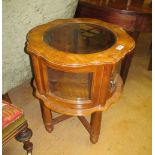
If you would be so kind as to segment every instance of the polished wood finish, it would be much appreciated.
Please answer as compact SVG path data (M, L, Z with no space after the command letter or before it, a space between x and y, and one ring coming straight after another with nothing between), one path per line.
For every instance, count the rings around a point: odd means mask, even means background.
M112 76L116 66L125 55L131 53L135 46L134 40L121 28L119 26L113 25L96 19L82 18L78 19L66 19L56 20L43 25L38 26L29 32L27 38L27 51L30 55L34 69L35 79L33 84L35 88L35 94L38 99L42 101L41 108L44 124L47 131L51 132L53 128L53 125L72 116L78 116L79 119L90 134L91 143L96 143L99 136L101 120L101 112L105 110L111 105L108 102L116 92L119 82L115 85L115 80ZM103 46L99 43L100 39L97 37L102 37L102 32L100 33L101 28L107 29L105 32L111 31L113 35L105 35L110 37L114 36L115 41L107 48L107 43L111 43L110 40ZM67 36L65 36L61 29L56 30L61 27L66 29L71 23L69 34L67 31ZM64 115L56 118L52 118L51 110ZM84 86L88 87L88 93L87 93L79 88L85 89L81 85L81 81L89 83ZM90 125L83 116L92 115ZM99 42L92 43L92 39L98 40ZM93 49L98 49L97 45L103 47L96 51ZM56 83L51 88L50 82ZM75 73L78 78L72 79ZM59 31L64 35L60 37ZM61 40L64 36L65 43ZM58 43L62 44L59 49ZM69 72L69 79L66 80L67 77ZM72 83L74 83L76 87L73 86ZM114 84L114 88L110 87ZM52 36L56 33L55 37ZM103 37L103 43L105 37ZM79 81L79 84L75 81ZM57 92L61 90L61 93ZM80 94L82 98L79 98ZM48 36L50 34L52 37ZM65 93L67 92L68 96Z
M53 128L52 115L51 110L42 103L40 104L41 108L42 116L44 124L46 129L49 133L52 132Z
M98 140L100 132L101 125L102 113L103 112L96 112L92 114L91 117L91 123L90 121L91 128L90 139L92 143L96 143Z
M79 119L88 132L90 135L91 133L91 127L89 123L86 119L86 118L82 116L78 116Z
M34 71L37 79L36 80L37 85L39 90L44 88L43 87L39 82L41 77L42 76L38 76L40 73L39 66L40 58L42 61L42 68L46 67L47 63L49 67L51 66L56 69L59 69L61 65L61 70L73 72L79 72L92 71L96 69L95 66L104 64L108 63L110 64L114 64L116 63L128 53L132 51L134 48L134 42L132 38L127 35L125 31L118 26L107 23L96 19L83 18L79 18L77 19L55 20L55 23L51 22L50 23L39 26L33 29L28 33L27 38L28 42L27 43L27 50L31 55L32 60L35 69ZM91 54L86 54L82 56L81 54L74 54L61 51L57 49L51 47L43 41L42 36L43 36L45 31L47 31L50 27L51 29L53 28L60 24L63 24L67 22L70 23L74 21L76 23L85 23L92 24L92 22L97 25L102 26L113 31L114 34L116 35L117 41L112 47L106 50ZM123 45L124 47L121 51L116 54L116 47L120 45ZM77 68L77 70L73 70L73 66ZM46 52L49 51L51 52Z
M58 123L67 119L71 118L73 116L64 115L60 115L62 116L59 116L53 119L52 121L54 125Z
M136 41L140 32L151 32L152 30L152 1L146 2L143 0L80 0L76 11L75 17L79 18L80 17L96 18L110 23L116 24L124 28L135 40ZM133 55L134 54L128 54L123 62L121 70L121 76L124 82L125 83L129 69Z

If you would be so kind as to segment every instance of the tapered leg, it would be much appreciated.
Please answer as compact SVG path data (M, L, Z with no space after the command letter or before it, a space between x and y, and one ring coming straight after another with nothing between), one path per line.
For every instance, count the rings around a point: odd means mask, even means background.
M31 155L32 153L33 145L30 141L31 136L32 138L32 133L31 129L30 129L26 127L26 128L16 135L16 137L15 137L17 141L22 142L23 142L24 146L23 144L23 148L27 151L27 155Z
M97 142L99 137L101 125L102 113L103 112L96 112L92 114L91 117L91 123L90 121L91 128L90 137L90 141L94 144Z
M129 70L132 60L134 53L134 51L132 51L132 52L125 56L125 57L122 61L121 67L120 74L124 83L125 84ZM133 38L135 41L136 43L137 41L139 36L139 32L128 32Z
M53 129L52 116L51 110L46 107L43 103L40 103L42 115L43 120L45 127L48 132L52 132Z
M152 54L151 54L149 62L148 70L151 71L152 71Z
M148 69L150 71L152 71L152 43L151 41L150 48L150 57Z
M120 73L122 79L124 83L125 84L129 70L131 63L133 57L134 51L133 52L127 55L126 56L122 61Z

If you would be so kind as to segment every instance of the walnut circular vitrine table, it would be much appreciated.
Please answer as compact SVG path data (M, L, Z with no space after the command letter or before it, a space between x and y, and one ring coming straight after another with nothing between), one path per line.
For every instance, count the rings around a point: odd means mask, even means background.
M40 99L42 115L45 127L48 132L52 132L54 124L55 124L72 116L77 116L90 134L90 139L92 143L97 143L100 131L102 112L108 108L119 96L121 93L123 83L120 77L117 73L116 69L120 60L128 53L132 51L135 45L133 39L121 28L115 25L111 24L96 19L82 18L77 19L66 19L56 20L43 25L41 25L33 29L28 33L27 40L27 52L29 53L32 60L33 68L35 75L35 79L33 83L35 88L35 96ZM62 115L56 118L52 118L51 110L64 115ZM86 115L91 115L90 125L85 118Z

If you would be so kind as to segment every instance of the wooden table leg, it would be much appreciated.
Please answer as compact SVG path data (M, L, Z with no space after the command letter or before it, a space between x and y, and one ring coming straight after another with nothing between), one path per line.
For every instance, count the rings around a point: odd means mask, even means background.
M152 55L151 53L150 57L148 69L150 71L152 71Z
M47 108L44 104L44 103L41 102L40 104L41 108L42 116L45 127L48 132L52 132L53 129L52 116L51 110Z
M150 58L148 68L149 71L152 71L152 43L151 41L150 48Z
M129 70L131 63L134 53L134 51L131 51L133 52L127 55L126 56L122 61L121 66L120 74L122 78L124 84L125 84Z
M127 55L126 56L122 61L121 67L120 74L124 83L125 84L129 70L131 63L134 53L134 51L133 51ZM131 32L133 33L129 32L128 32L133 38L135 41L136 43L137 41L137 40L139 36L139 32Z
M97 143L99 137L101 125L102 116L102 112L96 112L92 114L91 117L91 123L90 121L91 129L90 136L90 140L93 144Z
M10 103L12 103L8 93L6 93L2 95L2 99Z

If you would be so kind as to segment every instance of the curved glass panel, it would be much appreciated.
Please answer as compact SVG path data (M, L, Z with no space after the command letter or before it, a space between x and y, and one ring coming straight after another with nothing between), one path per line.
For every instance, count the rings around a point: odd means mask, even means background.
M49 87L51 93L55 96L65 99L72 100L80 101L81 100L90 100L91 98L91 89L92 77L92 73L70 73L57 70L47 67Z
M116 42L116 38L112 31L108 30L108 29L97 25L85 23L66 23L68 24L63 24L50 29L44 33L43 40L50 46L61 51L68 52L68 53L83 54L95 53L100 51L105 50L109 48Z

